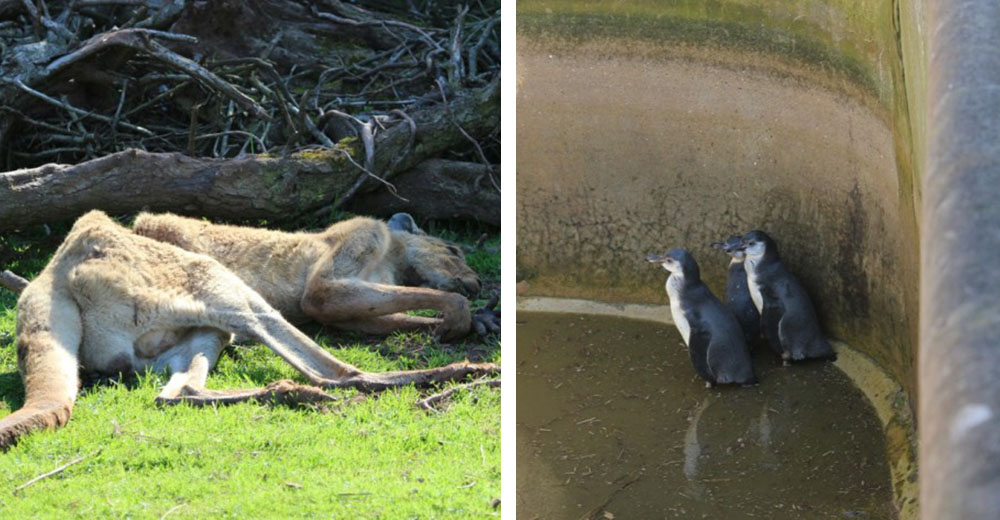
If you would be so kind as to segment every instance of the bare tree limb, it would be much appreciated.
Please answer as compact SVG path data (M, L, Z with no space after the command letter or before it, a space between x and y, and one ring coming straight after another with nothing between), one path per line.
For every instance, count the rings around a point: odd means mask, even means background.
M16 294L20 294L29 283L28 280L8 270L0 271L0 287L7 289Z
M464 70L462 56L462 48L461 44L464 21L465 17L469 10L468 6L462 5L458 7L458 13L456 17L452 31L452 39L450 47L450 66L448 72L448 83L451 88L458 88L464 75Z
M317 17L337 23L352 26L373 26L385 28L390 26L403 28L414 32L421 36L424 41L437 50L443 51L443 47L434 40L427 32L420 28L411 24L395 20L377 19L368 15L363 19L357 20L335 15L331 13L322 12L314 9L314 13ZM344 9L346 6L340 2L336 2L337 8ZM360 8L354 8L365 14Z
M148 29L134 28L99 34L92 38L81 49L60 58L46 67L45 74L49 75L110 46L124 46L146 53L221 92L258 117L269 118L267 112L251 98L197 63L170 50L150 38L155 37L177 41L198 42L196 37Z
M456 392L480 386L486 386L492 388L499 388L501 385L501 379L494 380L480 380L465 384L454 386L444 391L427 397L418 401L416 405L424 410L435 411L434 405L448 398Z
M45 94L31 88L24 84L19 78L15 78L14 83L21 89L27 93L50 104L64 109L71 113L86 117L92 117L110 123L114 122L112 118L83 110L64 102L55 99ZM139 126L124 122L119 122L122 126L146 135L154 135L149 130Z

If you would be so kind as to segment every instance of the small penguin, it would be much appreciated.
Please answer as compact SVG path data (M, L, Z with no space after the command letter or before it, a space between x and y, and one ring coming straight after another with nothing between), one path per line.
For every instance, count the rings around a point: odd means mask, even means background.
M822 335L814 307L807 293L795 276L788 270L779 257L776 243L764 231L754 230L742 236L742 244L746 257L744 263L747 276L747 285L753 301L761 316L761 328L764 336L774 351L780 354L785 362L809 359L836 359L836 354L828 341Z
M727 284L725 292L725 303L735 316L743 331L745 340L752 352L761 332L760 314L752 299L747 284L747 274L744 266L745 254L742 248L742 236L734 235L724 242L712 242L712 247L726 252L731 258L728 270Z
M670 274L666 283L673 319L687 346L696 372L707 381L706 387L716 384L752 384L758 382L754 374L749 352L739 325L732 313L715 297L701 280L698 266L691 253L682 249L673 249L662 255L656 254L647 254L647 261L661 264Z

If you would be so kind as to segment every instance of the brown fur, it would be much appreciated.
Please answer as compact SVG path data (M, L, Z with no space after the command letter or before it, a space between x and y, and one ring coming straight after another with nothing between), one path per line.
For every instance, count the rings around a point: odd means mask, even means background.
M45 269L23 291L18 302L17 341L18 365L26 390L25 406L0 420L0 448L10 447L18 437L35 429L63 426L69 419L77 391L80 371L99 374L147 370L168 370L173 374L157 400L164 402L224 403L255 399L280 401L322 399L322 391L288 382L250 390L214 391L203 388L207 374L234 332L266 344L318 386L325 388L353 387L368 391L412 383L420 385L498 371L496 365L461 363L426 370L368 374L333 357L290 324L258 294L214 259L134 234L96 210L80 217Z
M139 214L134 225L135 233L213 257L231 270L294 324L311 320L345 329L384 334L397 330L431 327L444 339L467 335L471 326L469 301L463 296L479 293L480 281L466 263L460 249L440 239L417 232L393 230L381 221L360 217L337 223L318 233L290 233L255 228L219 225L169 214ZM435 309L444 315L439 319L410 316L401 312L415 309Z

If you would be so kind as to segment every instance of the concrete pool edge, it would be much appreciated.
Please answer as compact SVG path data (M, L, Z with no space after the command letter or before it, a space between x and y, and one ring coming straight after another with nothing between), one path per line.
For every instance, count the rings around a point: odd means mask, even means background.
M900 519L917 519L919 515L917 499L919 495L919 483L917 477L917 452L915 426L908 397L903 388L867 356L843 342L834 341L839 359L833 364L851 379L852 383L860 389L874 409L882 425L895 505ZM515 307L517 312L573 313L626 318L672 325L668 305L639 304L534 296L518 296Z

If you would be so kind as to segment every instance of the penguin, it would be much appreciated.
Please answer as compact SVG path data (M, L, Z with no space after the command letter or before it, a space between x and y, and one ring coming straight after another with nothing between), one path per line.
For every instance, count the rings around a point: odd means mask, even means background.
M836 353L821 332L814 306L805 290L797 279L781 261L776 243L763 231L755 230L743 235L741 245L745 253L744 267L746 271L748 288L752 299L761 316L761 328L765 338L773 350L780 355L785 363L809 359L836 359Z
M731 258L728 269L727 284L725 292L725 303L737 319L744 333L744 337L748 347L752 351L761 334L761 325L759 312L753 301L747 286L747 276L744 264L745 254L742 248L742 235L733 235L724 242L712 242L712 247L719 249L729 254Z
M741 328L732 313L715 297L701 280L698 266L692 255L684 249L673 249L664 254L647 254L647 262L661 264L670 274L666 283L666 290L669 297L673 319L688 348L695 371L705 380L708 387L718 384L753 384L757 382L750 356Z

